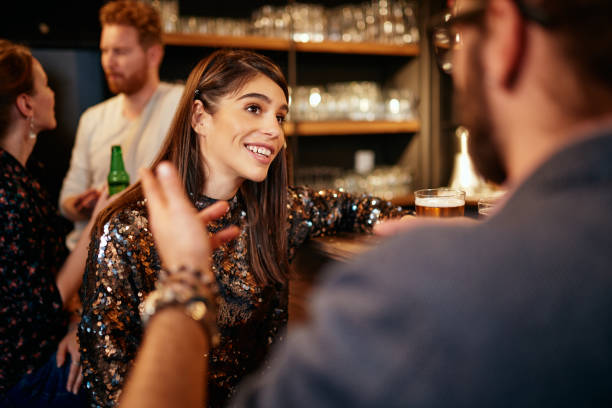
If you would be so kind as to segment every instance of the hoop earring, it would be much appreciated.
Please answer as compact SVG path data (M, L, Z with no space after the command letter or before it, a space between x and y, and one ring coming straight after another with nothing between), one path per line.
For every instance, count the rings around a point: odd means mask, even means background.
M36 139L37 135L34 131L34 121L33 116L31 116L29 122L29 131L28 135L30 139Z

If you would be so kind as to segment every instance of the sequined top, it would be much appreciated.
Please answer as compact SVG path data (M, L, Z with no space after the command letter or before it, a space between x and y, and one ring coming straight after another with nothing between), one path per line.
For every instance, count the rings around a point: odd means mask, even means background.
M142 337L142 328L138 308L146 295L153 290L160 268L160 261L149 230L145 204L140 201L124 209L114 216L104 227L102 235L92 240L83 288L83 315L79 330L85 386L93 397L93 407L115 407L127 372L135 356ZM213 251L212 267L220 287L220 305L217 321L221 334L221 344L209 353L209 406L216 407L223 406L241 379L262 365L270 347L279 337L287 322L288 285L262 286L257 283L251 270L248 249L247 215L244 204L238 195L230 201L230 209L222 218L208 227L212 232L233 224L239 226L241 232L238 238ZM343 231L356 231L369 232L378 219L402 215L402 208L366 195L356 196L340 191L325 190L316 192L304 187L288 189L288 255L291 260L297 248L308 238ZM204 196L195 201L196 208L203 209L216 201Z
M66 331L67 317L63 311L61 298L54 280L68 253L63 240L69 225L59 215L40 185L18 161L6 151L0 149L0 360L0 398L25 375L41 367L56 349L59 342Z

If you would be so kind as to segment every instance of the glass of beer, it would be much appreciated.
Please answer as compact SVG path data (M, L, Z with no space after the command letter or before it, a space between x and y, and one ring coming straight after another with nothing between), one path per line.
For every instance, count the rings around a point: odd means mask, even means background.
M433 189L425 189L415 191L415 202L416 216L425 217L458 217L464 215L465 205L465 192L463 191L446 188L437 188Z

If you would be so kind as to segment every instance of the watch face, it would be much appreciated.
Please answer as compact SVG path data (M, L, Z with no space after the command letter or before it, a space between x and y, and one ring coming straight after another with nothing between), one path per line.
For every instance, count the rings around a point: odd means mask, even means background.
M161 310L169 306L180 307L188 317L199 323L203 328L208 336L212 347L218 345L220 341L220 335L216 323L215 294L200 286L192 284L185 280L179 278L178 280L172 280L166 281L148 295L145 300L139 307L142 321L145 327L151 317ZM209 307L212 303L213 307Z
M204 301L200 300L196 300L188 303L185 309L188 314L189 314L191 318L199 322L204 318L206 314L208 309Z

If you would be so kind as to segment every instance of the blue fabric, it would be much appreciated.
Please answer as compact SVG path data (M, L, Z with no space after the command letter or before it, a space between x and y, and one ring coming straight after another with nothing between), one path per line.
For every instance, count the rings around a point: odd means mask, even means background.
M47 362L38 370L28 375L25 375L17 384L8 391L4 399L0 403L0 408L75 408L86 407L86 394L82 386L77 395L67 391L66 386L69 374L71 363L70 356L67 354L67 359L62 367L57 367L55 352Z

